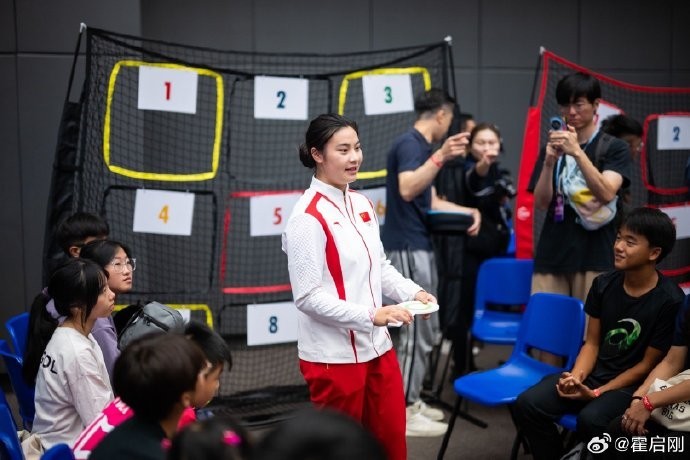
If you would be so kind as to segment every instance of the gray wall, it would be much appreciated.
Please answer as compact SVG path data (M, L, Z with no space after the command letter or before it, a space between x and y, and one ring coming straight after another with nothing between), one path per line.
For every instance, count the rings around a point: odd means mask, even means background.
M477 119L495 122L502 128L507 154L503 162L517 173L525 113L528 104L540 45L574 62L631 83L665 86L690 86L690 27L690 2L683 0L624 0L556 2L552 0L424 0L351 0L347 2L328 0L127 0L109 1L71 0L4 0L0 4L0 139L3 150L0 160L0 189L4 198L0 215L0 322L26 309L41 286L41 259L46 207L57 130L79 23L129 34L215 48L267 52L306 52L329 53L368 50L436 42L452 34L457 88L462 110L473 113Z

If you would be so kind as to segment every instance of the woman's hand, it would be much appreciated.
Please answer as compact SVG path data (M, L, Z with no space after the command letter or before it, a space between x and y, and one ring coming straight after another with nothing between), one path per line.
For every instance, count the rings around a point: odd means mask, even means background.
M641 401L641 400L636 399L631 402L631 404L622 417L621 424L621 428L627 433L640 436L648 434L648 430L645 429L645 424L651 415L651 412L646 409Z
M414 299L421 302L425 303L437 303L437 299L432 295L427 292L422 290L422 291L417 292ZM431 316L431 314L423 314L421 319L428 320Z
M408 310L397 305L392 305L388 306L384 306L376 310L374 317L374 326L386 326L390 324L398 325L400 323L407 325L413 321L413 315Z

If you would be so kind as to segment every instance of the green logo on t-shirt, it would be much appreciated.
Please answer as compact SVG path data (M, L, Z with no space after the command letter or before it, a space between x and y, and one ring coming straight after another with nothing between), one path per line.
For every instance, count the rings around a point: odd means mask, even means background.
M607 344L618 347L619 351L624 351L631 347L634 342L636 341L640 334L641 328L640 324L636 320L629 318L624 318L626 319L619 320L618 323L630 322L633 326L632 331L628 331L628 328L622 327L610 330L606 335L604 339Z

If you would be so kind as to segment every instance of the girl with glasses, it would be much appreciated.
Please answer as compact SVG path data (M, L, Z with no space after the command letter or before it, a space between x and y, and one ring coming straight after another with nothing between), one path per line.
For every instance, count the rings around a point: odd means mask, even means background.
M96 240L83 246L80 253L82 258L94 261L108 273L108 286L116 296L129 292L132 288L134 270L136 269L135 259L131 257L131 250L125 244L112 240ZM99 320L95 325L92 333L102 350L108 371L111 376L115 360L119 355L119 350L117 344L117 333L115 323L111 315Z

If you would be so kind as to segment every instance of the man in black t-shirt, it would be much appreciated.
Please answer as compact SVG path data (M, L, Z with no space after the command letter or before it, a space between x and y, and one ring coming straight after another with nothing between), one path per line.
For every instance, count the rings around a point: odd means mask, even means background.
M529 190L534 192L535 208L546 212L544 223L536 246L532 292L548 292L570 295L584 301L594 278L599 274L613 268L613 255L611 250L616 232L616 219L595 230L587 230L579 221L579 217L569 204L568 196L564 191L563 182L569 169L579 169L593 198L602 204L613 201L622 187L627 186L631 173L631 156L627 145L624 141L604 135L597 130L597 112L601 96L600 84L593 76L579 72L565 76L559 81L556 88L556 97L561 115L567 124L567 130L550 131L547 144L542 150L532 175ZM558 364L554 359L546 360L553 364Z
M614 440L624 436L628 438L628 445L633 446L632 437L645 436L646 445L651 447L660 440L665 443L676 441L676 446L668 445L666 451L659 449L649 452L634 451L631 447L622 451L616 449L609 452L606 458L661 459L687 458L686 446L690 446L690 431L675 431L661 425L651 418L651 410L682 403L674 412L682 412L687 405L683 402L690 400L690 379L667 388L648 394L650 388L656 379L668 380L683 371L690 370L690 354L688 350L690 346L690 296L686 296L685 305L678 311L672 345L665 357L653 370L642 385L635 392L629 406L623 415L615 419L609 424L607 431ZM674 413L669 413L667 417L672 418ZM638 437L638 441L642 446L642 441ZM647 395L646 406L644 400Z
M599 276L595 279L588 295L585 308L589 320L585 342L571 371L549 376L521 394L516 403L515 416L536 460L559 458L563 446L554 422L566 413L577 413L577 432L585 444L595 436L601 436L611 420L623 413L630 403L633 393L668 350L672 342L675 317L684 297L682 290L673 282L656 270L656 265L672 250L676 236L675 228L669 217L657 209L637 208L626 216L617 234L613 252L616 270Z

